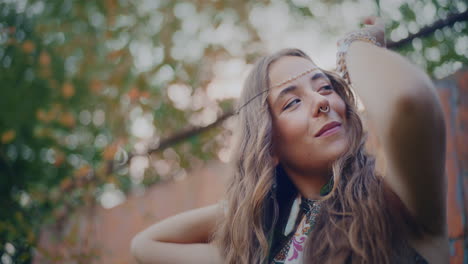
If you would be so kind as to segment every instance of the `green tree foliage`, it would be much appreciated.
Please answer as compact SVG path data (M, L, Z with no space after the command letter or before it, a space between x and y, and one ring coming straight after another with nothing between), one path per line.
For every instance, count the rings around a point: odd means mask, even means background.
M188 170L210 159L216 159L225 154L229 136L228 123L178 140L167 141L179 132L206 126L233 108L233 99L210 99L206 88L215 75L212 67L217 61L232 58L243 58L248 64L265 51L265 39L260 29L252 24L255 18L251 12L283 1L132 1L126 0L80 1L2 0L0 6L0 263L31 263L33 250L41 250L38 242L40 229L45 225L60 225L74 209L101 201L102 194L111 189L123 197L134 189L148 186L157 182L185 176ZM467 19L413 40L411 44L399 47L399 51L424 68L435 78L447 76L467 63ZM388 34L393 41L397 41L436 21L466 10L465 1L413 0L395 7L380 5L382 16L388 20ZM331 23L333 11L343 7L348 1L296 1L283 2L289 14L299 20L320 22L328 31L329 37L344 33L345 29L355 28L358 24L345 27ZM370 6L376 11L375 2L353 1L349 3ZM145 153L153 149L150 159L135 154ZM51 262L61 262L60 257L51 256Z

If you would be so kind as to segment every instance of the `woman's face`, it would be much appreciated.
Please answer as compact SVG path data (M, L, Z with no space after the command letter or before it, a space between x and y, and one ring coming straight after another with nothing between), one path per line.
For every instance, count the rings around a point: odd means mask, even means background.
M346 130L345 103L338 94L334 91L330 81L324 73L312 62L304 58L293 56L285 56L274 62L269 68L270 88L268 98L273 124L273 155L275 160L288 168L301 173L322 172L328 171L333 161L345 152L347 141ZM326 125L334 128L328 129L325 133L321 133ZM287 81L289 79L301 75L298 79Z

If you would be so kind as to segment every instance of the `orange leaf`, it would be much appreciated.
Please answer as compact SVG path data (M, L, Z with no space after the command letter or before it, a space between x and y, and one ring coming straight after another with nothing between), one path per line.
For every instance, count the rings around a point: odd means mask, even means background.
M60 186L60 190L62 191L66 191L70 188L72 187L73 183L71 179L72 178L66 178L61 182Z
M27 40L23 43L22 48L25 53L31 53L33 52L35 48L35 44L31 41L29 40Z
M103 85L101 81L97 80L93 80L92 82L91 80L90 88L92 92L96 94L100 91L102 90Z
M14 130L9 130L7 131L2 134L1 141L4 144L6 144L10 142L15 138L16 134Z
M59 167L65 160L65 155L62 153L58 153L56 156L54 165L57 167Z
M139 90L135 87L133 87L128 93L128 95L129 97L132 102L136 100L140 95L140 94Z
M81 178L86 176L90 173L91 169L89 165L83 165L83 166L79 168L79 169L75 171L74 175L78 178Z
M59 122L63 125L70 128L75 126L76 120L75 122L75 117L69 112L65 112L67 113L62 114Z
M102 155L105 160L112 160L114 158L115 154L116 153L118 148L117 144L111 144L106 147L103 152Z
M47 114L44 110L40 109L38 109L36 113L36 115L37 119L41 121L48 122L49 120L47 118Z
M42 66L46 66L50 65L51 61L50 55L47 52L43 51L40 54L39 58L39 62Z
M72 97L75 93L75 90L72 84L67 82L66 84L65 82L62 88L62 93L64 97L68 99L68 98Z

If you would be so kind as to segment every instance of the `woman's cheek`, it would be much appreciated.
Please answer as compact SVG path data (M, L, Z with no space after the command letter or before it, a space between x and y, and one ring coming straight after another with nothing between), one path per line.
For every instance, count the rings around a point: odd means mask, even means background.
M296 136L302 133L304 133L304 131L307 125L308 120L304 117L302 116L296 115L294 116L290 116L284 123L284 129L288 131L286 132L291 135Z
M345 107L346 107L344 102L338 94L334 93L329 99L330 106L343 120L345 117Z

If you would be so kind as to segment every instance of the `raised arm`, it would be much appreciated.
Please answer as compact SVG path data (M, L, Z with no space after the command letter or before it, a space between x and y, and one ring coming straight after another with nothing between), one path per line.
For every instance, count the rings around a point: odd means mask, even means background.
M218 264L223 262L217 248L213 245L209 243L217 223L216 221L221 221L223 217L223 213L219 204L209 206L189 211L168 218L151 226L139 233L132 239L131 246L131 250L132 254L138 262L144 264L149 263L153 264L186 263L209 263Z
M392 189L400 198L418 223L425 231L427 235L442 236L446 235L446 181L444 175L445 153L445 129L442 110L434 87L429 77L425 73L398 54L362 41L355 41L350 45L346 58L349 75L353 87L365 105L370 120L381 143L387 163L387 169L384 179ZM377 22L373 29L383 30L383 24Z

